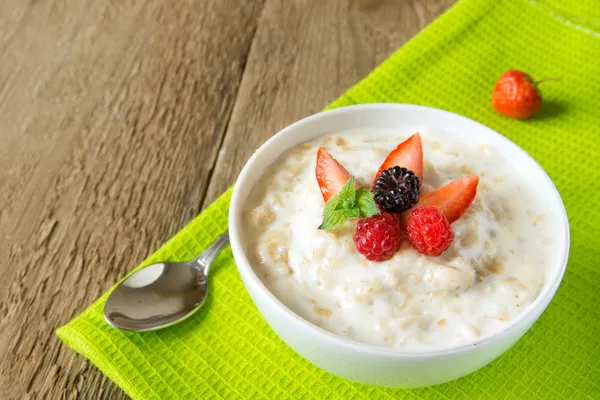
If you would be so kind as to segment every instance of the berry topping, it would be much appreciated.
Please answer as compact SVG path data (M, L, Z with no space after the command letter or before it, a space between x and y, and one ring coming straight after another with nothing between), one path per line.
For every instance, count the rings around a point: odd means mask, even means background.
M417 133L398 145L387 157L375 175L375 180L373 183L373 188L375 185L377 180L383 171L398 166L403 167L413 172L419 179L422 183L423 163L423 154L421 138L419 133Z
M479 178L474 175L467 175L445 185L437 189L420 196L420 199L416 206L417 207L435 206L447 219L451 223L457 220L463 214L473 201L476 195Z
M374 188L374 200L384 211L392 213L398 213L410 208L419 201L420 187L420 180L413 172L403 167L396 166L383 171L376 181Z
M432 256L438 256L444 251L448 249L454 238L454 234L452 230L448 219L433 206L417 208L412 211L411 215L406 224L407 237L412 246L422 254Z
M540 109L542 102L542 98L540 92L532 78L527 74L523 72L515 70L509 70L503 74L498 80L492 94L492 105L498 112L506 116L518 119L526 119L534 115Z
M315 169L316 177L318 183L324 200L326 202L333 196L337 195L341 190L344 185L351 177L350 173L336 160L332 156L325 148L320 147L317 152L316 167Z
M381 213L368 218L360 219L357 224L355 233L353 238L357 251L363 255L369 260L374 261L384 261L391 258L400 248L401 240L401 230L398 217L394 214Z

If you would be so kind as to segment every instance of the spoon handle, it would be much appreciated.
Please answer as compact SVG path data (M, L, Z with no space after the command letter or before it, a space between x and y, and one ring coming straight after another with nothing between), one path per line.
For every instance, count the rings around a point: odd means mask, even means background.
M209 270L211 265L213 261L220 252L225 246L229 244L229 238L228 231L226 231L221 235L199 255L192 261L197 263L203 272L205 276L208 276Z

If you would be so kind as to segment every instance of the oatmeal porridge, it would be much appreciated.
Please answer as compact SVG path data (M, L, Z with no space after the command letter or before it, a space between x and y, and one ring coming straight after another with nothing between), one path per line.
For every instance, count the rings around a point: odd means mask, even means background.
M499 331L516 318L538 297L545 280L544 266L552 255L551 218L542 207L544 202L538 193L528 188L522 175L490 146L471 146L451 140L444 132L424 129L419 132L422 143L422 172L416 171L420 184L421 201L437 189L464 176L478 177L477 193L455 217L447 213L453 234L439 257L425 254L402 233L398 250L385 260L371 261L358 251L355 242L358 218L351 218L336 230L323 230L326 196L315 175L316 155L319 148L324 147L356 181L356 187L371 188L382 163L394 148L414 133L390 130L365 130L334 133L300 145L283 155L254 188L244 210L244 241L251 264L267 288L290 309L307 320L329 331L356 341L405 350L420 350L446 347L474 341ZM397 214L402 231L411 210Z

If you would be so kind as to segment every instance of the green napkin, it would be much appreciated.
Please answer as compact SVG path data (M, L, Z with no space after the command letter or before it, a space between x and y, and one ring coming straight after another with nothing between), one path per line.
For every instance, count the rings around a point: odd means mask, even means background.
M334 103L331 107L370 102L395 102L423 104L448 110L473 118L502 133L528 151L548 172L564 199L570 219L572 237L571 256L565 279L548 309L527 335L497 361L469 376L447 384L415 390L385 389L365 386L342 380L309 364L286 346L270 329L256 309L242 284L229 249L220 254L211 272L211 295L202 310L185 322L165 330L140 334L122 332L112 329L103 321L102 310L106 295L57 332L60 338L70 347L85 356L134 399L263 398L459 398L550 398L571 399L600 398L600 274L599 269L600 160L600 4L597 0L547 1L539 0L462 0ZM542 84L545 103L537 116L529 121L516 121L498 115L490 107L490 95L497 77L510 67L525 70L536 78L558 77L563 79ZM226 228L229 190L143 264L164 260L184 260L194 256Z

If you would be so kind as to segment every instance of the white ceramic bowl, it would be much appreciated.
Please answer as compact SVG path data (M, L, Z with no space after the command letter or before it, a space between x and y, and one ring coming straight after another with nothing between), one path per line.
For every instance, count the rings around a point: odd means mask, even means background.
M566 268L569 249L569 225L564 205L554 185L543 169L522 149L498 133L470 119L445 111L414 105L392 104L369 104L341 108L308 117L284 129L270 139L250 158L239 177L232 195L229 217L229 230L234 258L247 290L264 318L281 339L308 361L336 375L356 382L386 387L415 387L439 384L467 375L488 364L507 350L525 334L548 306L560 283ZM546 199L546 206L556 217L556 244L558 257L548 265L545 285L536 301L503 331L478 341L448 349L417 352L408 352L360 343L333 334L307 321L290 310L265 287L249 263L244 244L242 209L253 186L267 168L274 163L283 152L298 144L325 134L360 128L417 128L426 126L441 129L466 143L491 144L521 171L527 171L523 178Z

